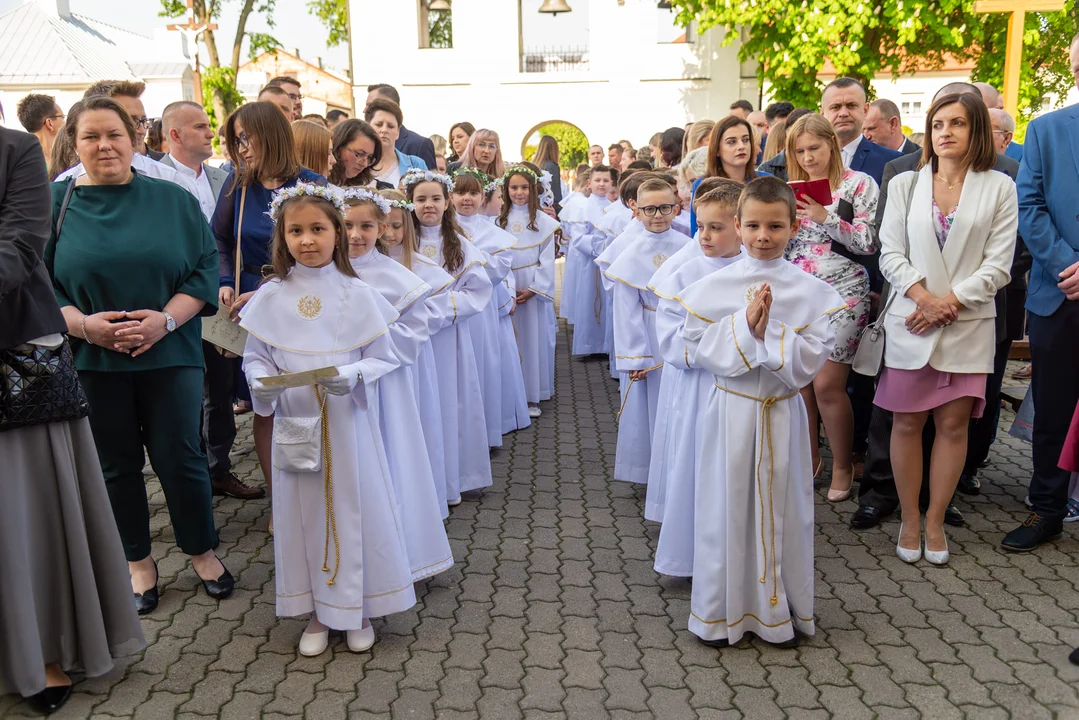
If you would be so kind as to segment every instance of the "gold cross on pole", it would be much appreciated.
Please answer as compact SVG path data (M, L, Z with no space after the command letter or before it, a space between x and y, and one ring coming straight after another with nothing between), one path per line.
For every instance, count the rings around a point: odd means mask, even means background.
M1064 8L1064 0L975 0L973 7L974 13L1010 13L1007 30L1003 93L1004 99L1004 108L1013 118L1017 117L1018 95L1026 12L1050 12L1059 11Z
M187 0L187 21L185 25L173 24L167 25L167 30L180 32L186 37L194 55L195 65L193 73L194 97L195 102L202 104L202 96L201 77L197 44L199 34L205 31L211 31L219 29L217 24L197 23L194 16L193 0Z

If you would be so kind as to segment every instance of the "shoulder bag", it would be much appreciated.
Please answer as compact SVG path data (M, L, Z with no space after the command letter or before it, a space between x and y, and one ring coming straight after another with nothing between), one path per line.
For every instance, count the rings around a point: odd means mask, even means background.
M891 305L898 292L891 287L888 298L883 306L875 322L868 325L863 331L852 364L853 371L859 374L871 377L876 377L883 367L886 339L884 327L884 322ZM907 211L909 215L913 194L918 182L918 174L915 170L916 176L908 191L908 198Z
M76 420L88 417L90 413L88 400L79 382L69 342L65 336L60 345L53 347L31 343L25 343L13 349L0 349L0 432L31 426ZM75 179L69 181L56 223L55 234L58 242L62 224L75 187Z

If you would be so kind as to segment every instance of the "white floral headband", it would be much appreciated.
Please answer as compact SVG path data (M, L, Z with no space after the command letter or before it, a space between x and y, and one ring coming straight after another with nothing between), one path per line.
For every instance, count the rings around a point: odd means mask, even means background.
M552 207L554 204L554 197L552 189L552 177L551 173L547 171L543 171L539 177L539 183L541 188L540 199L541 205L545 207Z
M493 180L482 188L485 195L489 195L502 187L504 183L503 178L500 177Z
M446 190L447 196L452 193L453 187L453 181L448 175L429 170L413 169L406 172L400 181L402 186L406 191L414 185L424 182L438 182L442 184Z
M366 188L360 187L352 187L342 190L342 195L344 200L349 200L370 201L375 203L381 213L385 215L389 213L392 207L391 201L379 194Z
M307 182L298 182L293 187L287 188L274 192L268 214L275 225L280 217L282 207L287 201L302 197L313 197L325 200L333 204L338 211L343 216L348 209L342 196L337 190Z
M405 200L389 199L388 201L392 208L402 209L411 212L415 210L415 205L412 203Z

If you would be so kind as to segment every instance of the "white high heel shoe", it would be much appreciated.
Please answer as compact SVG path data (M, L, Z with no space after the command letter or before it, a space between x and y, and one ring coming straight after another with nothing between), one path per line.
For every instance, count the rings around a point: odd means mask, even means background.
M350 630L346 631L346 639L349 650L353 652L365 652L374 646L376 639L375 633L373 626L369 625L358 630Z
M304 656L309 657L317 656L324 652L328 647L328 640L329 630L316 633L310 633L306 632L302 633L299 645L299 653Z
M930 563L936 565L946 565L950 558L946 534L945 537L945 549L942 551L933 551L929 550L927 544L924 553L925 559Z
M897 541L896 552L897 556L903 561L910 564L918 562L922 556L922 546L919 538L919 547L915 550L908 549L901 546L902 530L902 524L901 524L899 536L900 540Z

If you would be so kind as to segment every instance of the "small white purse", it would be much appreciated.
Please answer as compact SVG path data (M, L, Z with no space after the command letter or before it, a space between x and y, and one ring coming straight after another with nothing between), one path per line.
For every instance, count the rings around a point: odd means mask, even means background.
M291 417L276 415L274 419L273 438L273 463L276 468L287 472L308 473L316 473L321 471L323 466L322 435L326 412L326 394L315 387L315 393L319 400L320 415L315 417Z

